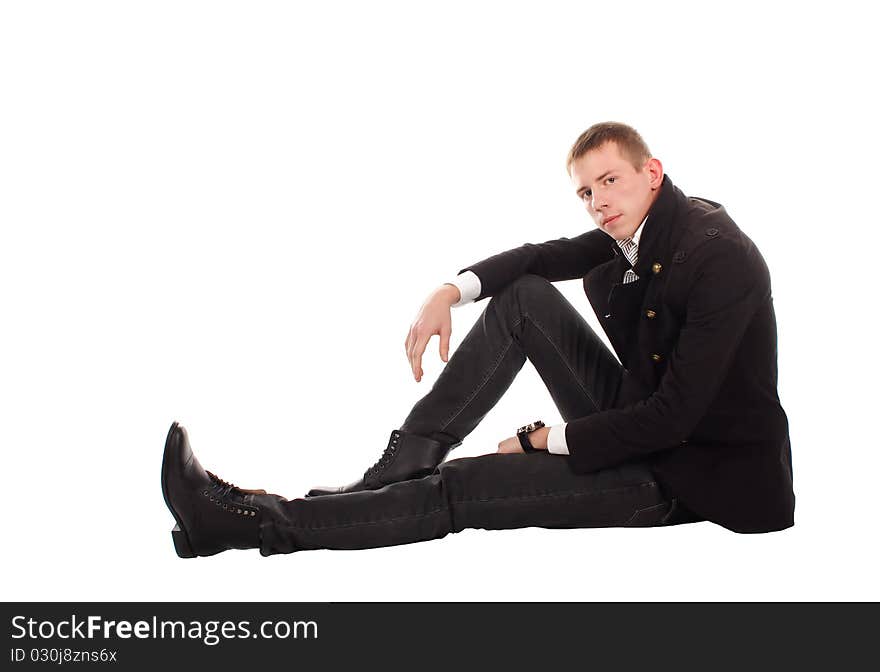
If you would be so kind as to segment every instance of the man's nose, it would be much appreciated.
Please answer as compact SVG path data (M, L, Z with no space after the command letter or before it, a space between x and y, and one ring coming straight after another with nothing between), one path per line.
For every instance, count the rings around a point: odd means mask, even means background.
M593 192L591 196L591 206L594 211L599 212L608 206L602 194L597 192Z

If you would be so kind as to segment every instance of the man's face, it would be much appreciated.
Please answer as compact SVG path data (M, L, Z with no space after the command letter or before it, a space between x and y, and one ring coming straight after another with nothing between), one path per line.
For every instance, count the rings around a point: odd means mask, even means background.
M650 158L638 172L619 151L616 142L610 141L573 162L570 169L572 181L587 210L599 228L616 240L622 240L632 236L640 225L659 192L663 176L662 164L655 158Z

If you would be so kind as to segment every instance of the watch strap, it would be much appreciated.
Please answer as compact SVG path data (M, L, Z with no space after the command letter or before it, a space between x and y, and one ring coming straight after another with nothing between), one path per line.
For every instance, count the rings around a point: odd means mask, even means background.
M519 439L521 447L525 453L530 453L539 452L539 450L533 447L530 441L528 432L522 432L517 435Z

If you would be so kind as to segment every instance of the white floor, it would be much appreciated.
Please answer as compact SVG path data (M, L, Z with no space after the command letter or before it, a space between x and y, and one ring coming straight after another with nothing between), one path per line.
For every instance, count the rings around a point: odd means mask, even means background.
M41 4L5 3L0 10L0 147L0 185L0 434L2 438L4 543L0 595L16 600L877 600L877 378L874 257L860 258L854 245L877 250L874 207L877 105L870 96L878 48L858 2L798 8L798 31L791 31L787 8L681 4L506 3L499 13L490 2L434 6L394 3L226 5L178 1L144 6L106 2ZM411 405L429 389L441 368L436 337L427 346L422 383L414 382L404 355L403 340L426 294L466 265L520 244L579 234L592 226L568 184L563 162L571 142L589 125L609 118L634 124L684 193L718 200L759 246L771 270L779 329L779 392L791 424L797 509L794 529L745 537L705 523L662 529L467 531L433 542L355 552L318 551L262 558L256 550L183 561L174 554L159 478L163 442L173 419L185 424L203 465L237 484L296 497L315 484L345 483L374 462ZM508 393L457 453L485 454L527 420L560 420L535 370L528 363ZM454 309L452 352L482 311L486 302ZM578 279L558 285L595 325Z

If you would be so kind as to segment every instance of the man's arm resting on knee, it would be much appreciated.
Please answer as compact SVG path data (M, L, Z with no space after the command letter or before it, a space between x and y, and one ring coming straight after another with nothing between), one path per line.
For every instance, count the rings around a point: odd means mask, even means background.
M522 275L533 274L545 278L551 282L581 278L593 268L614 258L615 243L606 233L598 228L571 239L565 237L536 244L529 243L495 255L460 270L458 280L469 271L479 278L479 293L472 299L478 301L497 293ZM457 284L464 295L466 290Z

